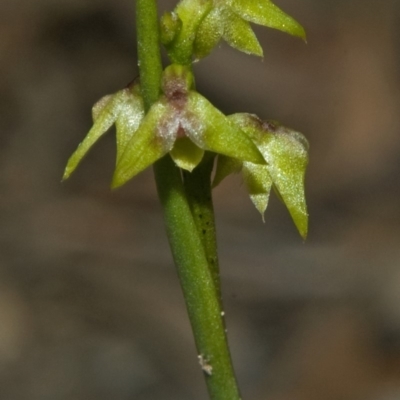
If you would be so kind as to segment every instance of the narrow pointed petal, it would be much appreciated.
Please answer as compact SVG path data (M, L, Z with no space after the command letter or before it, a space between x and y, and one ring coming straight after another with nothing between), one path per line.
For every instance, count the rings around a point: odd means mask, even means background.
M224 115L202 96L196 92L190 92L187 103L185 112L181 120L181 124L187 135L195 144L201 148L232 157L236 158L243 161L248 161L256 163L265 164L265 160L257 148L249 138L235 125Z
M298 22L284 12L282 10L269 0L232 0L231 5L232 10L242 17L244 19L250 22L279 30L301 38L305 41L306 37L304 29Z
M125 98L123 91L118 92L110 98L105 98L101 99L97 109L94 112L95 122L83 141L81 142L76 150L69 159L63 175L63 180L67 179L77 167L81 161L90 149L101 136L106 133L108 129L112 126L118 116Z
M173 148L170 152L172 158L178 167L186 170L190 172L200 163L204 155L204 151L197 146L187 137L184 137L177 140L176 141Z
M245 162L243 165L243 178L245 182L251 199L256 208L260 213L264 222L264 214L268 204L270 192L272 187L272 179L269 173L268 167L266 165L262 165Z
M171 108L166 102L158 101L151 108L143 120L135 134L131 138L116 167L113 178L112 187L115 188L122 185L166 154L172 149L176 137L176 133L179 125L173 115Z
M215 174L212 185L213 188L220 184L226 177L234 173L238 173L242 170L243 162L237 159L221 155L218 155L217 165Z
M227 8L224 12L224 30L223 37L229 45L238 50L248 54L251 54L262 57L263 55L263 51L249 23L243 19L238 15Z
M300 234L304 239L307 235L308 227L308 217L304 187L305 170L308 163L307 142L303 135L297 132L291 131L283 127L279 127L275 133L266 135L261 150L268 164L267 167L275 186L287 208Z
M196 38L194 44L194 54L195 60L199 60L205 57L210 54L213 48L217 46L223 34L223 25L221 19L221 10L218 8L214 8L204 19L199 26L196 34Z
M137 130L144 116L144 105L141 97L130 92L130 89L125 89L126 98L121 107L116 123L117 154L117 165L128 143Z

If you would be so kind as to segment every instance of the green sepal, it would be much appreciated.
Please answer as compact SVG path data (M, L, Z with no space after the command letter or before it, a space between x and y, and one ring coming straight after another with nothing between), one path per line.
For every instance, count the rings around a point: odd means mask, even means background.
M274 133L266 134L262 142L259 147L265 158L268 164L267 166L274 185L284 203L288 209L291 216L300 234L304 239L307 235L308 227L308 216L305 196L304 183L305 173L308 162L308 143L304 136L299 133L280 126Z
M109 94L111 95L106 95L104 96L93 105L92 110L92 119L94 123L96 120L100 115L102 111L113 98L114 96L114 94Z
M186 109L187 121L192 121L191 114L195 117L195 123L184 126L186 133L194 143L203 149L208 150L244 161L248 161L260 164L265 164L265 160L260 152L251 140L244 134L240 128L235 125L223 114L201 95L193 91L188 94Z
M106 133L116 120L121 109L122 104L127 100L127 94L123 89L113 95L104 97L93 107L92 112L94 119L94 124L82 142L78 146L78 147L68 160L62 180L68 179L73 172L90 149L97 141L100 137Z
M264 214L268 204L270 192L272 187L273 182L271 177L269 173L269 169L267 165L262 165L245 162L243 164L243 178L248 190L251 199L256 208L260 213L264 222Z
M297 21L284 12L282 10L269 0L232 0L230 4L231 9L247 21L257 24L272 28L277 29L290 34L301 38L305 41L306 37L304 29Z
M139 95L139 88L137 84L133 89L134 93L129 92L127 98L121 105L118 117L115 123L116 127L117 156L116 161L118 163L128 143L139 127L145 113L143 99ZM128 91L131 89L126 89L124 90Z
M218 155L218 157L215 175L213 180L212 187L214 188L220 184L226 177L234 173L238 173L242 170L243 162L239 160L234 158L221 155Z
M170 126L176 124L171 118L172 113L170 105L162 100L160 100L152 106L140 125L139 129L133 134L129 142L127 143L126 148L117 164L112 181L112 188L116 188L122 185L166 154L172 149L176 137L175 133L177 128Z
M174 11L182 22L182 26L172 42L166 46L167 53L171 61L172 62L177 64L188 65L192 63L193 45L199 25L211 9L212 5L212 0L181 0Z
M205 151L201 149L193 143L188 137L183 137L176 140L173 148L170 152L171 157L177 166L190 172L200 163L204 155Z
M199 0L181 0L176 8L175 12L182 22L182 26L178 33L173 35L168 33L168 29L164 28L166 39L163 39L169 56L172 62L187 65L191 63L192 55L198 60L207 56L222 38L231 46L245 53L263 56L263 51L249 23L254 23L276 29L299 37L305 40L306 36L303 27L295 20L269 0L229 0L225 1Z
M250 193L250 197L257 208L262 214L268 202L262 195L262 190L269 194L272 185L278 196L286 206L301 236L306 238L308 227L308 218L304 188L305 171L308 163L308 141L302 134L284 127L275 121L263 121L253 114L240 113L229 116L230 121L236 125L255 143L267 162L267 166L257 166L251 170L244 171L250 164L244 162L243 171L251 180L251 188L247 183ZM256 196L258 190L260 194Z
M263 55L263 51L260 44L249 23L238 15L230 10L228 7L222 12L225 14L224 21L225 21L223 35L224 40L232 47L247 54L251 54L262 57Z
M199 60L205 57L210 54L214 47L216 47L221 39L224 32L223 24L221 24L220 16L221 10L220 8L213 8L203 20L199 26L194 43L194 56L195 60Z

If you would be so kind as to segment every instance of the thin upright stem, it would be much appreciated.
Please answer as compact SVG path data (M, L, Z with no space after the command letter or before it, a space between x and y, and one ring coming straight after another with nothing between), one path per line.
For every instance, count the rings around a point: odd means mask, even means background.
M241 400L233 370L222 317L219 297L215 288L215 282L209 268L207 256L187 199L179 169L175 166L168 154L155 164L154 170L159 196L164 212L167 234L183 292L192 328L198 353L198 361L203 370L211 400ZM161 62L159 46L159 36L157 16L157 5L155 0L136 0L137 13L138 45L139 67L142 91L147 110L158 97L161 78Z
M215 289L215 283L210 270L201 239L186 198L179 170L173 165L171 169L170 159L164 158L155 166L157 186L161 202L163 206L168 238L178 273L186 304L198 352L198 360L203 370L211 400L240 400L240 396L233 370L223 322L219 298Z
M158 23L157 8L156 0L136 0L136 20L137 30L138 60L141 86L141 90L146 110L147 111L150 107L158 98L160 93L160 89L162 72L162 64L160 52L159 27Z
M216 229L213 202L212 200L211 177L215 157L213 153L206 152L204 157L200 164L190 173L187 170L183 172L185 190L195 223L203 244L209 266L210 271L213 278L217 295L221 302L221 308L222 306L220 276L218 255L217 248Z

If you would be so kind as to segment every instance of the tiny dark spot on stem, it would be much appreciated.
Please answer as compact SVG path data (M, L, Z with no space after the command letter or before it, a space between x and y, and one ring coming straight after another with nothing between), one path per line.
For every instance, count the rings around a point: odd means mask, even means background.
M204 228L202 231L203 235L205 235L206 234L206 230Z

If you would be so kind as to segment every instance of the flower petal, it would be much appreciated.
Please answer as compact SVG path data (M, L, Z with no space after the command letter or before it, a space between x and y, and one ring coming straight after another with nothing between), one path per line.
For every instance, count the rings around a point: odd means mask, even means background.
M265 164L265 160L257 148L253 143L241 129L235 125L206 99L196 92L189 92L187 104L181 119L181 124L187 135L195 144L201 148L232 157L236 158L243 161L250 161L256 163Z
M306 237L308 228L308 217L304 187L305 170L308 163L307 142L303 135L283 127L278 127L275 133L266 135L260 150L261 150L268 164L267 167L276 188L289 211L294 222L299 232L304 239Z
M69 159L63 175L63 180L67 179L77 167L83 158L94 144L113 124L118 116L122 105L126 100L126 94L123 89L110 97L107 96L102 98L93 108L94 124L82 142L81 142L76 150Z
M176 140L173 148L170 152L170 154L177 166L190 172L200 163L204 155L204 151L197 146L187 137L183 137Z
M143 170L159 159L171 150L175 141L179 123L170 105L163 99L155 103L144 118L138 129L127 144L126 148L117 164L112 183L113 188L119 187Z
M224 11L224 30L223 37L229 45L238 50L248 54L251 54L262 57L263 55L263 51L249 23L243 19L238 15L230 10L227 7Z
M246 184L251 199L256 208L260 213L264 222L264 214L267 207L270 193L272 186L272 179L269 173L268 166L245 162L243 165L243 178Z
M221 8L214 8L203 20L199 26L196 34L196 38L194 44L194 54L195 60L199 60L207 56L211 52L213 48L217 46L223 34L223 25L221 19Z
M278 7L269 0L232 0L231 4L231 8L244 19L250 22L276 29L283 31L292 35L297 36L305 40L306 36L304 29L300 24L291 17L285 13Z

